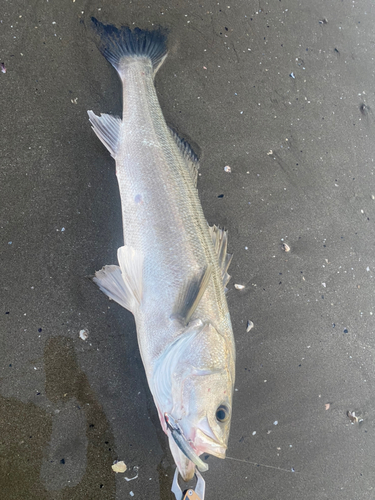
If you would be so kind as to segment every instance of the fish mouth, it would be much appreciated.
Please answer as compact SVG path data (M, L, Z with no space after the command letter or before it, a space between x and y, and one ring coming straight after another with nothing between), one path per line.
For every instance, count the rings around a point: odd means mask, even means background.
M169 443L172 454L180 474L185 482L191 480L195 472L195 467L201 472L208 470L209 466L198 457L205 452L222 459L225 458L227 446L226 444L215 439L212 433L212 437L198 427L196 430L194 443L187 440L180 426L171 415L165 412L164 416L168 431Z
M191 480L194 476L196 468L195 464L189 459L185 455L178 446L175 441L172 434L168 431L169 444L172 455L180 475L183 481L187 482Z
M199 454L196 453L195 448L186 438L181 428L172 416L165 412L164 416L166 424L167 424L170 448L176 464L183 479L186 481L190 480L194 476L195 466L201 473L209 469L208 465L199 458Z
M226 455L227 445L214 439L208 435L202 430L199 427L196 431L195 442L194 442L198 455L205 452L218 458L224 459Z
M170 414L166 413L164 415L165 421L170 432L177 446L180 450L198 469L201 472L208 470L208 465L200 459L195 450L190 443L186 438L180 426Z

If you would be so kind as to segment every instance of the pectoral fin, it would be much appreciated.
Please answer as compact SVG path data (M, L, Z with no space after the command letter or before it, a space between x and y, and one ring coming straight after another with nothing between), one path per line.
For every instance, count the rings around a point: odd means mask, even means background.
M140 304L142 297L142 279L143 257L134 250L134 248L127 246L123 246L118 249L118 259L120 266L110 265L106 266L101 270L96 272L93 281L98 285L102 292L125 308L134 313L136 307Z
M196 309L208 286L212 271L212 265L208 265L201 274L187 282L180 293L171 317L177 319L183 323L181 324L187 325Z

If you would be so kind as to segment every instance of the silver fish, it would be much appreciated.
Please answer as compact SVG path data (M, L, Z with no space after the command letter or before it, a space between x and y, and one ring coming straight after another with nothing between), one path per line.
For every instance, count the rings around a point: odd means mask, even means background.
M94 280L105 294L133 313L136 323L139 348L149 384L159 415L161 426L168 437L171 451L182 478L186 481L192 478L196 467L201 471L209 468L199 457L203 452L225 459L232 411L232 396L235 377L235 347L230 317L225 296L226 285L230 278L227 271L231 258L227 253L227 233L215 226L209 227L204 217L197 190L198 160L189 145L168 128L159 105L153 78L167 56L166 36L161 30L149 31L104 25L92 18L93 25L99 49L117 71L123 86L123 107L122 118L88 112L93 130L115 159L117 176L121 197L124 244L118 251L118 266L110 265L97 272Z

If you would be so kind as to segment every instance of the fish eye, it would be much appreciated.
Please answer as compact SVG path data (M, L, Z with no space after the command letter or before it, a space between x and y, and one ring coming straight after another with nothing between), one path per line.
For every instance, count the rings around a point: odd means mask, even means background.
M223 423L227 421L229 417L229 409L228 407L224 405L221 405L217 408L216 413L216 418L218 422Z

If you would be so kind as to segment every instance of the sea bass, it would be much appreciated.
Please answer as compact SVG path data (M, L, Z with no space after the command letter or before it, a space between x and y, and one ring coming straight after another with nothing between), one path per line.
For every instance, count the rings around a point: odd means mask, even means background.
M162 428L169 438L170 449L181 476L186 481L192 478L196 467L202 471L209 467L199 457L203 452L225 459L232 411L232 396L235 377L235 349L232 327L225 294L229 276L227 271L231 258L227 253L227 232L215 226L208 227L197 193L198 160L188 144L167 126L155 91L154 76L167 56L166 35L162 30L149 31L104 25L93 18L92 22L100 51L118 72L123 87L123 107L122 118L87 111L93 130L114 158L121 199L124 245L118 249L118 265L108 265L96 273L94 280L105 294L133 313L135 318L139 348L149 384L158 412Z

